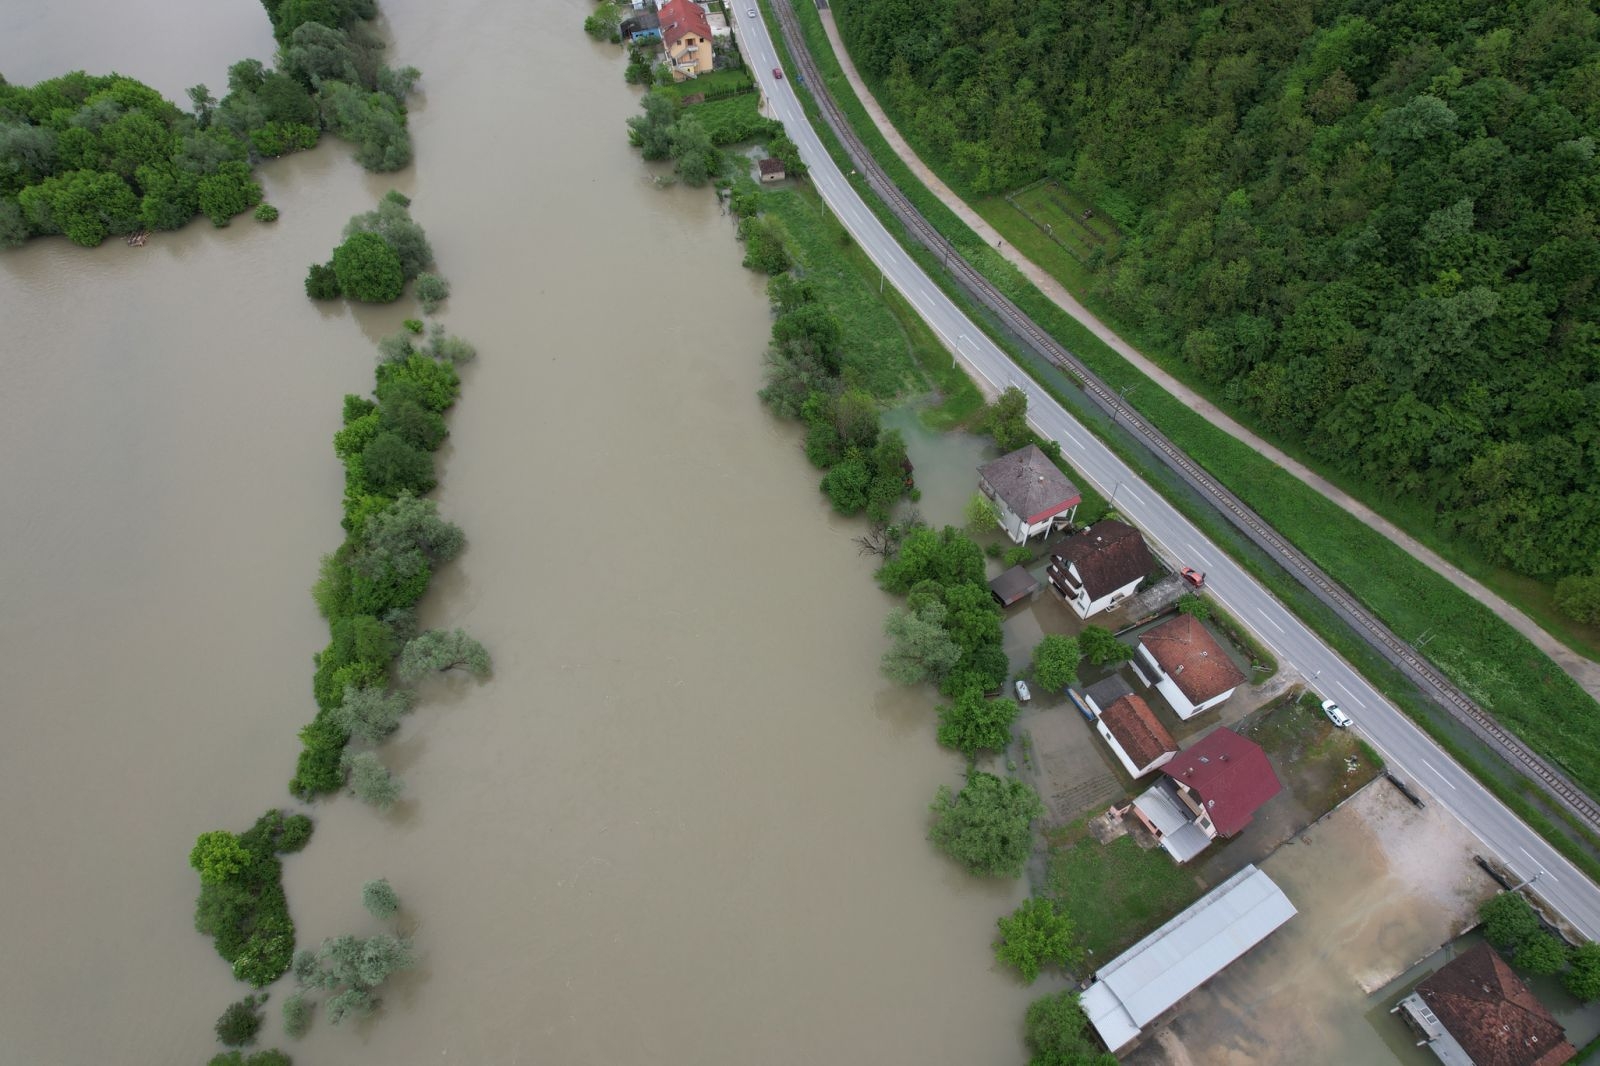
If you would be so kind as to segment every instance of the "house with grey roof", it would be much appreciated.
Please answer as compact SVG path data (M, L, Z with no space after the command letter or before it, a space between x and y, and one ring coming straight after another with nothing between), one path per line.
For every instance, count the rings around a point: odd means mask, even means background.
M1070 525L1081 499L1079 490L1036 445L1030 444L978 468L980 491L996 505L1000 525L1015 543L1023 544L1032 536Z

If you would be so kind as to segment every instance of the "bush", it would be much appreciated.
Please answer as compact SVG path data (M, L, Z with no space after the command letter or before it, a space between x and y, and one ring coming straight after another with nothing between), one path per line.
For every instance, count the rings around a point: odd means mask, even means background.
M1018 545L1006 550L1003 554L1002 561L1008 567L1029 564L1033 558L1033 550L1025 545Z
M278 851L282 853L294 853L302 850L309 841L313 831L313 822L308 816L301 814L294 814L285 819L278 841Z
M440 305L451 294L448 281L438 274L425 272L419 274L416 279L415 293L425 314L433 315Z
M994 945L997 961L1015 966L1027 984L1037 979L1042 965L1053 963L1067 969L1077 964L1082 953L1074 944L1074 925L1069 917L1058 910L1054 902L1045 898L1033 897L1021 904L1012 915L998 920L1001 937Z
M235 878L244 873L249 867L253 856L241 845L237 836L227 831L217 830L201 834L190 853L189 860L191 867L198 871L203 885L219 885Z
M248 996L228 1006L215 1024L215 1031L220 1042L231 1047L246 1045L253 1042L264 1021L258 1005L264 1002L266 997Z
M1030 1066L1117 1066L1115 1056L1099 1052L1092 1040L1085 1035L1087 1019L1080 1005L1077 991L1067 990L1038 1000L1029 1006L1026 1016L1026 1042L1034 1057L1030 1061Z
M404 786L402 781L394 776L372 752L363 752L348 759L351 792L363 801L383 811L389 810L398 800Z
M262 198L261 186L252 179L249 166L244 162L231 161L220 164L216 173L200 178L197 187L199 207L217 227L226 227L233 217L260 203Z
M1493 945L1503 950L1515 947L1540 930L1539 919L1524 896L1516 892L1503 892L1486 901L1480 906L1479 915L1483 923L1483 935Z
M314 1006L305 998L304 992L297 990L284 999L282 1010L285 1030L290 1037L299 1038L309 1029Z
M1600 998L1600 946L1589 941L1570 951L1569 968L1563 976L1563 985L1574 998L1586 1003Z
M397 912L400 906L398 895L386 879L376 879L365 883L363 887L363 905L373 917L383 920L390 918Z
M981 690L969 689L958 694L952 703L939 708L938 740L942 744L960 751L971 759L981 750L1003 751L1011 742L1011 726L1020 711L1016 702L1010 698L986 699Z
M417 681L427 674L461 668L480 680L489 675L491 667L488 653L481 644L460 629L451 631L433 630L422 633L406 643L399 656L398 673L402 680L408 683Z
M424 321L414 318L408 318L403 321L402 325L407 332L416 335L422 334L424 330ZM408 355L412 353L408 351L404 354Z
M930 840L976 875L1020 877L1032 848L1031 823L1045 812L1041 800L1031 787L1016 779L1003 779L987 773L973 772L959 794L952 794L948 786L941 786L931 807L936 817L930 832Z
M254 213L254 217L258 222L268 223L276 221L279 217L279 211L275 206L264 203L257 207Z
M1132 647L1117 640L1110 630L1100 626L1090 624L1077 637L1080 648L1089 661L1097 666L1129 660L1133 656L1134 652Z
M339 298L342 294L340 283L332 262L325 264L314 264L310 267L305 283L305 290L308 297L315 300L330 300Z
M1556 583L1554 594L1556 606L1562 613L1581 623L1589 624L1600 623L1600 570L1589 574L1575 574L1564 577Z
M1203 620L1209 620L1212 616L1210 605L1198 595L1193 593L1187 593L1180 597L1176 604L1176 608L1179 613L1187 615Z
M1551 975L1561 971L1567 962L1567 946L1546 932L1538 931L1525 938L1516 949L1513 959L1513 966L1532 975Z
M1044 637L1034 649L1032 657L1035 681L1047 692L1058 693L1077 681L1077 666L1081 656L1078 644L1073 638L1058 634L1052 634Z
M404 282L400 258L384 240L375 234L362 232L352 235L334 251L332 265L342 294L350 299L372 303L387 303L396 300L402 293Z

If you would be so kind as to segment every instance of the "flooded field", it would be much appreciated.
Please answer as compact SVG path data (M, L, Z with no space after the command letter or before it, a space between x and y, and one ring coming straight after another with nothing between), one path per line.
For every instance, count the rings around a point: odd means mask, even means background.
M468 11L409 0L384 4L397 62L422 67L424 97L411 109L418 163L403 175L366 176L338 142L261 169L278 225L193 226L141 250L44 242L0 257L5 374L0 575L4 746L0 942L28 964L0 977L0 1062L205 1061L219 1011L245 991L190 924L196 882L184 859L198 831L244 827L265 807L286 803L298 727L311 717L310 656L327 638L307 593L321 554L337 546L341 473L329 447L342 393L370 388L373 342L415 309L318 307L300 290L307 263L324 260L344 221L393 185L408 194L455 289L446 321L480 347L441 458L441 505L470 541L424 602L426 623L466 627L492 650L497 672L484 687L436 683L384 755L408 784L406 801L387 819L342 797L316 806L317 836L285 868L301 942L372 929L358 900L362 881L385 875L399 891L423 961L394 983L380 1017L285 1043L273 1005L265 1037L305 1063L668 1062L1020 1062L1021 1014L1034 994L992 963L993 921L1017 903L1023 884L975 882L926 844L926 807L938 784L958 782L959 759L936 747L927 695L892 687L876 673L886 600L851 541L858 527L830 516L792 427L772 420L755 400L769 317L761 280L741 269L731 226L706 190L652 188L621 127L636 105L615 50L590 44L578 28L591 5L480 3ZM115 34L74 53L73 20L93 24L100 6L78 0L39 24L15 11L0 20L0 69L15 80L112 65L174 94L271 45L257 6L253 46L192 3L183 65L117 62Z

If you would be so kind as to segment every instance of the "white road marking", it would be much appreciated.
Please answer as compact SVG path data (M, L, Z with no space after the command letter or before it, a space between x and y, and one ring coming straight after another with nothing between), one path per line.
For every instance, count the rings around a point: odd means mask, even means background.
M1266 621L1281 633L1285 633L1282 627L1277 624L1267 613L1264 609L1258 607L1257 609Z
M1422 763L1437 776L1453 789L1457 787L1435 767L1431 763L1424 759Z

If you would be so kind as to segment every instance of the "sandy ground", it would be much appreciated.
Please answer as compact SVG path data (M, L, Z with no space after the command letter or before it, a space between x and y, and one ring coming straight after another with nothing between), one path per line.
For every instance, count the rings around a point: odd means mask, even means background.
M1291 1061L1307 1064L1407 1064L1420 1062L1401 1024L1369 1002L1369 994L1472 923L1477 905L1496 888L1472 861L1475 841L1461 825L1435 805L1418 811L1381 778L1327 818L1289 841L1262 864L1300 912L1290 922L1160 1020L1122 1060L1137 1066L1261 1066Z

